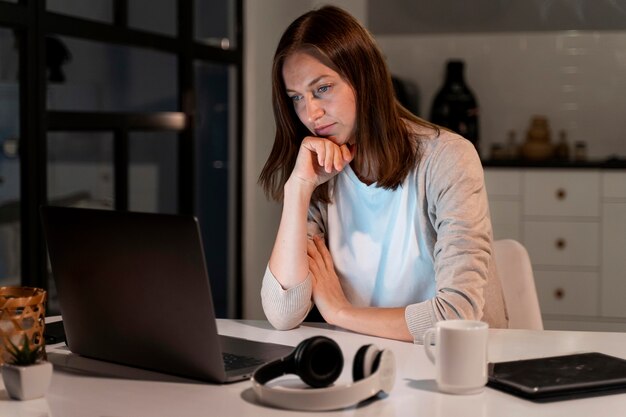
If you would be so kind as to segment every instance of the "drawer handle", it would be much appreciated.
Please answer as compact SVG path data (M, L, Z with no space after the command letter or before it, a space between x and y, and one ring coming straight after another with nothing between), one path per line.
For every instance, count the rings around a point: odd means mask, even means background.
M559 200L565 200L566 196L567 198L567 193L565 189L561 188L558 188L556 192L556 198Z
M566 248L567 244L565 239L560 238L556 240L555 245L557 249L562 250Z
M565 294L565 293L564 289L560 288L556 288L558 289L555 289L554 294L555 299L560 300L564 298Z

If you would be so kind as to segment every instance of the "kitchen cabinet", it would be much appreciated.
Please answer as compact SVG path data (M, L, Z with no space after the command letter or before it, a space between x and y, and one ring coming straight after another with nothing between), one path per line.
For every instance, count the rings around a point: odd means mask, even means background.
M485 181L488 192L492 224L495 239L500 239L509 238L521 241L521 217L522 213L521 188L521 171L510 169L497 169L493 169L485 170Z
M603 220L602 229L602 244L601 265L604 277L602 289L602 300L601 311L603 316L612 317L626 317L626 304L625 300L626 292L626 172L610 172L605 174L602 186L604 198L602 216Z
M605 330L626 331L626 304L623 300L626 293L626 170L584 168L485 167L485 180L488 193L495 239L512 238L521 242L530 253L545 329Z

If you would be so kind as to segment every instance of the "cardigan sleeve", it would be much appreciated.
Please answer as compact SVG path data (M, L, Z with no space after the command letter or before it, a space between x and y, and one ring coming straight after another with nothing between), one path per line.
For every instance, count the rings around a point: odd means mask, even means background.
M449 319L482 319L485 301L484 288L488 280L491 251L492 232L482 166L473 145L468 141L457 136L441 142L423 162L423 176L426 186L426 204L429 220L432 227L433 254L436 286L436 294L429 300L407 306L405 310L405 318L410 332L418 343L422 343L424 332L438 321Z
M284 290L271 271L268 264L263 278L261 290L261 299L264 312L268 320L272 326L279 330L287 330L292 329L300 325L305 318L312 307L312 280L310 274L306 276L306 279L297 286Z

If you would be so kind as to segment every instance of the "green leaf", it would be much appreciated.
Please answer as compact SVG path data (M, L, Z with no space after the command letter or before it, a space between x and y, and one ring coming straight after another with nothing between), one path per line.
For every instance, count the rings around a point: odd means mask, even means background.
M26 335L24 335L22 344L21 348L17 346L8 338L7 339L9 345L5 345L7 351L11 357L10 364L18 366L26 366L30 365L35 364L40 357L42 346L38 346L34 349L31 349L31 344L30 344Z

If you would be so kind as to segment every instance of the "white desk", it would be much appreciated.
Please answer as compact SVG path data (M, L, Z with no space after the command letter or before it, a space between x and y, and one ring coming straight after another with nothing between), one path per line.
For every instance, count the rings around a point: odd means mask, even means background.
M488 388L480 394L468 396L457 396L439 393L434 382L434 368L424 354L422 346L359 335L339 330L324 329L312 324L287 332L273 331L267 322L218 320L219 331L223 334L293 345L306 338L320 334L332 337L341 345L346 364L338 384L350 381L352 357L361 345L371 343L394 350L397 363L397 382L391 394L386 398L340 411L323 413L324 416L451 416L455 417L550 416L586 417L595 415L610 416L626 416L626 394L622 394L541 404L531 402ZM45 398L22 402L10 400L0 381L0 416L38 417L49 416L61 417L124 416L145 417L230 416L265 416L306 415L306 413L267 408L256 404L248 381L222 386L179 380L162 375L88 360L108 372L128 371L134 376L123 378L98 375L92 372L78 372L55 366L52 384ZM587 351L597 351L626 358L626 333L608 333L556 331L490 330L489 361L500 361ZM48 346L51 361L59 363L67 356L67 351ZM318 416L322 413L309 413Z

